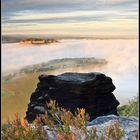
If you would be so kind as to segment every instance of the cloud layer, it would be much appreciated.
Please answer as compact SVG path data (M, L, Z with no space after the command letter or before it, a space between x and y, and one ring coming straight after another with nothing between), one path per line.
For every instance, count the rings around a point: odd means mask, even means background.
M65 70L68 72L70 71L75 72L89 72L98 71L104 73L112 78L114 83L116 87L115 94L120 100L128 98L135 96L138 92L138 40L61 40L61 42L57 44L53 44L41 46L26 46L18 44L3 44L2 47L2 72L8 71L9 69L10 73L12 69L18 69L24 66L35 64L43 62L46 62L53 59L66 58L89 57L102 58L106 59L108 62L107 66L101 67L87 67L84 69L69 69ZM55 74L61 73L65 71L56 70Z
M39 34L43 32L43 34L48 34L48 30L50 34L58 34L56 33L64 34L72 30L73 34L85 34L85 35L89 34L91 35L96 34L100 34L101 31L103 35L104 34L116 34L116 31L120 32L120 34L129 35L136 35L138 26L138 1L136 0L95 0L77 0L73 1L61 0L62 1L54 0L26 0L22 1L16 0L8 1L10 0L2 0L2 34L24 34L28 33L33 34ZM65 25L61 31L61 25ZM73 30L73 27L77 28L77 30ZM107 26L106 29L101 29L105 27L103 26ZM86 28L90 26L90 29ZM129 28L125 28L126 25ZM97 27L97 22L99 24ZM49 27L51 23L51 28ZM67 26L67 28L64 27ZM24 32L21 31L24 30Z

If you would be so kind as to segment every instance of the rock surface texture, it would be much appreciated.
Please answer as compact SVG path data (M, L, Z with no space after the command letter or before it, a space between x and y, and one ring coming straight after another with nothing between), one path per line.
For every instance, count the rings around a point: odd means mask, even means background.
M121 129L122 128L124 131L124 135L121 140L138 140L137 135L139 131L139 121L137 117L132 116L128 117L124 116L108 115L109 116L103 116L99 117L92 121L88 123L87 130L89 131L95 126L97 128L97 132L98 136L101 136L101 132L104 133L106 129L110 126L115 122L118 122Z
M86 110L89 114L90 118L91 121L99 116L102 116L111 114L118 115L117 113L117 109L116 109L119 104L112 92L115 90L115 86L113 85L112 80L110 77L108 77L101 73L97 73L95 72L93 73L65 73L60 75L54 76L56 75L43 75L39 76L39 82L36 89L32 94L30 99L30 103L28 105L28 109L26 113L26 118L30 123L35 119L38 114L44 114L45 112L45 108L46 102L48 102L51 100L56 100L59 106L69 110L73 113L74 113L77 108L85 108Z
M105 116L99 117L92 121L88 123L87 127L87 131L91 136L91 132L94 127L96 127L97 131L96 134L98 135L99 139L103 133L104 136L106 136L106 132L108 128L108 127L112 126L112 125L114 122L118 122L120 127L120 128L124 130L124 134L120 140L137 140L139 139L137 135L139 131L139 122L138 118L132 116L130 117L120 116L112 115L109 115ZM84 133L83 132L72 127L70 127L70 129L76 136L77 140L86 140L86 137ZM56 132L50 130L48 126L44 126L44 128L48 135L49 139L50 140L58 140ZM107 140L114 140L112 139L108 139L107 137Z

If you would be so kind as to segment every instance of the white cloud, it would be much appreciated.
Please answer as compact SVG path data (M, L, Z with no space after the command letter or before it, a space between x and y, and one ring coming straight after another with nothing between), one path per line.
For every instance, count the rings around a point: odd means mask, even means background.
M133 2L131 3L138 1L136 0L97 0L101 3L108 4L117 4L126 3L130 3Z
M117 98L123 97L122 96L122 95L126 98L131 97L137 94L138 90L138 40L61 40L59 44L55 44L45 45L41 47L39 46L33 46L25 47L24 45L16 44L3 44L2 47L2 72L7 70L11 70L17 68L17 69L22 67L25 66L48 61L49 60L62 58L89 57L103 58L107 60L108 64L102 68L98 67L87 67L84 69L67 69L67 71L86 72L100 71L100 72L104 73L109 76L113 79L113 82L117 88L114 93L116 93ZM61 71L57 70L57 73L61 72L63 73L65 71Z
M37 7L44 6L55 6L57 9L60 5L61 6L67 7L76 5L80 7L85 5L94 7L98 6L102 5L103 6L102 8L107 5L112 5L124 3L123 4L137 4L138 6L138 0L76 0L72 1L68 0L60 0L62 1L58 0L26 0L22 1L16 0L2 0L2 7L5 8L21 8L25 9L30 7L34 7L39 6ZM125 8L126 5L123 7ZM16 3L16 7L15 5ZM98 8L100 7L96 7Z

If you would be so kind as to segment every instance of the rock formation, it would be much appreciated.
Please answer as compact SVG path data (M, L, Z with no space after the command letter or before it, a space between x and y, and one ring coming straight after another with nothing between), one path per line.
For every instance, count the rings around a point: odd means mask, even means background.
M109 126L111 126L116 122L118 122L121 129L122 128L124 131L124 135L122 139L123 140L138 140L138 138L135 138L138 136L139 128L139 119L137 117L131 116L127 117L129 116L120 116L112 115L108 115L106 116L102 116L95 119L88 123L87 128L88 131L92 130L92 129L95 125L97 129L97 135L98 133L100 137L102 135L100 135L101 133L99 132L105 133L105 132Z
M113 85L112 80L110 77L108 77L101 73L97 73L93 72L95 73L65 73L60 75L54 76L56 75L43 75L39 76L39 82L36 89L32 94L30 99L30 103L28 105L28 109L26 113L26 118L30 123L35 119L38 114L44 114L45 112L45 108L46 102L48 102L51 100L56 100L59 106L69 110L73 113L74 113L77 108L85 108L90 116L90 120L92 120L100 116L111 114L118 115L117 113L117 109L116 109L119 104L112 92L115 90L115 86Z
M103 116L99 117L92 121L88 123L86 129L89 135L92 135L91 131L92 131L95 126L97 130L96 134L97 134L100 139L103 133L105 137L106 136L106 132L110 126L111 126L116 122L118 123L120 128L123 130L124 130L124 134L121 139L122 140L138 140L139 138L138 139L139 126L139 122L138 118L134 117L130 116L132 117L119 116L113 115L106 115L108 116ZM74 133L76 136L77 140L86 140L86 134L79 130L74 128L75 127L70 127L70 131ZM45 131L47 132L49 140L58 140L57 138L57 134L56 132L51 130L48 126L45 125L44 128Z

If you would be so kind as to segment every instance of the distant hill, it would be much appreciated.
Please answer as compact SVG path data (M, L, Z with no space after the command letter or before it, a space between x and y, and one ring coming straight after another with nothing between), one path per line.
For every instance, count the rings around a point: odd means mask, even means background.
M49 39L35 38L26 38L28 39L23 39L19 42L22 44L44 44L57 43L58 41L54 39Z
M100 67L101 67L107 64L107 61L104 59L97 59L93 57L88 57L90 58L69 58L57 59L53 60L43 63L32 65L27 66L22 68L22 69L12 72L8 74L4 74L3 72L2 76L3 75L2 79L3 81L7 81L17 77L23 76L24 75L33 73L38 72L44 72L58 70L56 71L61 70L63 70L71 68L75 68L84 69L91 67L89 68Z
M16 43L20 41L21 39L21 37L7 36L2 36L2 41L3 45L5 43Z
M99 35L91 36L72 36L60 35L62 36L58 35L60 36L56 35L2 35L2 43L16 43L23 39L24 38L36 38L47 39L52 38L57 40L66 39L94 39L94 40L98 39L102 40L111 39L138 39L138 37L136 36L122 36L124 35L120 36L103 36Z
M2 37L2 41L3 45L5 43L17 43L32 44L42 44L55 43L59 41L57 40L52 38L42 37L41 38L35 37L31 37L17 36L9 36L3 35Z

